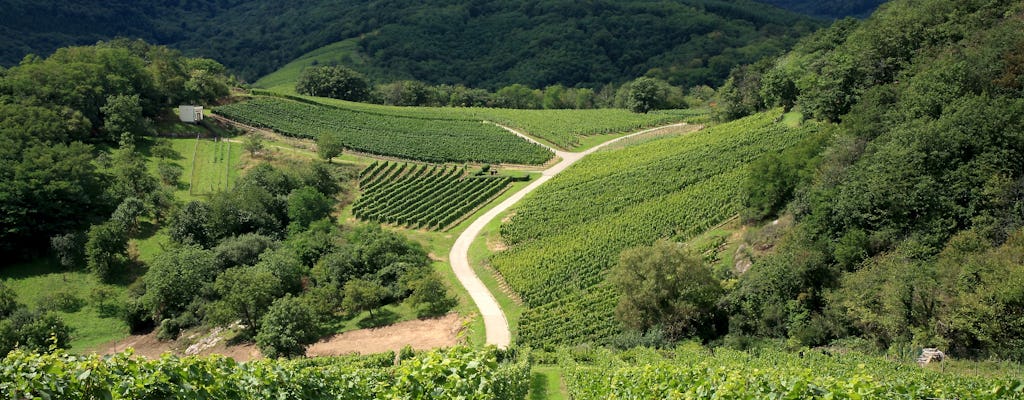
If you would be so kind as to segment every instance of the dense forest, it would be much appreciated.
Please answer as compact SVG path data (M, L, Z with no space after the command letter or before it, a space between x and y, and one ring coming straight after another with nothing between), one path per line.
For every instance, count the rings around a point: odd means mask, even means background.
M879 6L888 0L829 0L825 1L821 0L760 0L760 2L771 4L782 8L804 14L828 19L841 18L850 16L854 17L863 18L868 16Z
M595 87L611 82L623 82L646 74L685 87L720 84L732 66L780 53L800 37L820 27L820 22L750 1L690 0L663 2L605 0L583 3L568 1L516 2L497 0L473 2L440 1L306 2L284 4L275 2L211 1L176 3L101 2L83 1L70 8L65 2L0 1L7 17L0 24L0 34L8 38L0 48L0 63L13 66L27 53L45 56L60 46L90 44L117 36L136 37L177 48L190 55L216 58L242 79L253 82L303 54L336 41L359 37L358 50L372 61L360 71L379 82L412 79L434 84L459 84L493 90L516 83L538 88L554 84Z
M784 56L737 69L721 90L723 119L777 106L801 111L808 117L834 122L824 143L808 143L781 154L767 154L752 167L744 216L750 220L773 219L780 215L794 215L796 224L779 236L776 253L758 259L721 303L730 315L730 334L788 338L810 345L854 338L881 348L937 345L961 356L994 356L1024 359L1024 306L1024 258L1024 102L1024 59L1020 58L1024 43L1023 5L1018 1L892 1L864 23L846 19L807 38Z

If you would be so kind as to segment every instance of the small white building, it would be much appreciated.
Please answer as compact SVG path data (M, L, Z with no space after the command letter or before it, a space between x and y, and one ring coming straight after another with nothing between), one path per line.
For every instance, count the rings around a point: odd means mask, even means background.
M203 106L179 105L179 117L182 122L193 123L197 123L203 120Z

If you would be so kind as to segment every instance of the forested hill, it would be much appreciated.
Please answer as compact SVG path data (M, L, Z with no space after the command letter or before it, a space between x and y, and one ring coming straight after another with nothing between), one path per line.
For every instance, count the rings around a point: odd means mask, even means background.
M186 54L218 59L244 80L255 80L307 52L344 39L359 37L358 48L370 61L361 71L378 80L414 79L432 83L456 83L492 89L514 83L540 87L556 83L591 86L628 80L646 74L666 79L675 85L720 84L732 67L784 51L800 37L822 26L814 20L751 0L729 1L722 0L626 1L598 0L583 2L564 0L528 1L491 0L469 1L438 0L312 1L294 2L223 0L201 0L182 2L0 0L4 12L0 20L0 63L10 67L30 52L45 56L60 46L91 43L116 36L137 37L183 50Z
M858 17L866 17L872 13L876 8L888 0L757 0L763 3L771 4L782 8L804 14L828 19L841 18L849 16Z

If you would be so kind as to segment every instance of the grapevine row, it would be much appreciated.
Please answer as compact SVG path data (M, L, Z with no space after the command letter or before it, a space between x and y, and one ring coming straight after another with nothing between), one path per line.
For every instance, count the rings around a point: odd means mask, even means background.
M533 164L542 164L552 157L552 153L543 147L529 142L498 127L477 121L457 120L436 120L375 114L273 97L257 97L248 101L217 107L212 111L225 117L248 125L270 129L285 135L306 138L316 138L322 135L336 135L347 148L357 151L428 162L471 162Z
M581 339L598 342L617 332L611 311L616 297L614 291L592 290L598 285L606 285L605 276L624 249L649 244L660 238L687 239L734 215L740 210L741 189L749 163L765 152L780 151L796 142L813 128L791 129L773 121L778 114L767 113L681 137L661 139L621 149L593 154L540 188L520 205L512 219L501 227L502 236L512 248L493 257L491 263L530 308L520 320L520 342L534 346L548 346L559 343L578 343ZM583 313L576 310L597 310L599 304L606 309ZM607 302L599 301L598 296L606 296Z
M365 360L351 357L286 360L261 360L239 363L221 356L180 358L168 355L153 360L122 353L104 358L98 355L74 356L62 353L41 355L14 351L0 361L0 397L13 399L36 398L72 399L335 399L430 399L435 398L524 399L529 388L530 368L526 357L499 362L495 349L475 350L458 347L421 353L394 366L394 353Z
M563 350L558 354L564 382L571 398L720 399L809 399L813 398L852 399L999 399L1024 398L1024 383L1018 378L971 377L937 372L915 366L853 353L834 356L812 351L797 355L771 350L762 350L755 354L720 348L711 353L697 344L680 345L673 351L660 352L648 349L635 349L618 354L602 348Z
M467 176L465 168L380 162L372 164L362 172L360 182L363 193L353 206L353 215L360 219L405 226L414 228L443 229L451 225L505 189L511 182L511 178L506 176Z

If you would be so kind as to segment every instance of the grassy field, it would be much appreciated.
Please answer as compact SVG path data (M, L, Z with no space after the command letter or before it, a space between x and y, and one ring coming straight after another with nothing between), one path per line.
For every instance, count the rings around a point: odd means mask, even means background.
M300 75L305 68L315 65L344 65L348 67L357 67L365 63L366 59L358 51L357 45L359 38L351 38L319 48L303 55L274 72L263 77L253 83L253 87L269 89L286 93L294 93L295 85Z
M93 275L81 269L64 270L52 259L38 259L33 262L13 265L0 270L0 280L17 293L19 303L34 308L51 304L58 296L68 299L76 299L72 302L79 306L53 311L73 330L71 338L71 352L81 352L101 344L126 337L129 333L127 325L112 312L118 304L123 304L127 296L125 286L103 284ZM105 302L115 307L104 306L93 301L93 293L101 288L105 289L109 295Z
M193 136L189 138L168 138L160 139L169 141L177 154L171 161L177 164L183 168L182 176L174 187L177 200L187 201L196 199L230 187L237 179L240 173L241 157L244 152L241 143L232 143L223 139L218 140L210 138L197 138ZM152 174L157 175L157 166L160 160L154 157L149 157L148 166ZM139 147L145 154L154 143L152 139L148 139L140 143Z

